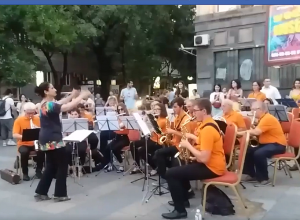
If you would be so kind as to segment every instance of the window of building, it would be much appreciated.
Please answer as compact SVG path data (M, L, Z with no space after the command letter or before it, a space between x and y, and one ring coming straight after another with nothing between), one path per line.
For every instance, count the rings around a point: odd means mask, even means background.
M64 85L69 86L70 84L70 77L71 79L70 74L66 74L64 77Z
M221 87L226 86L230 83L229 78L227 75L228 74L227 69L228 60L227 51L224 51L220 52L216 52L214 55L216 56L214 57L215 63L215 84L220 84L223 86Z
M253 50L252 48L250 49L243 49L238 51L238 77L240 80L243 86L243 89L251 89L252 81L256 79L255 75L253 71Z

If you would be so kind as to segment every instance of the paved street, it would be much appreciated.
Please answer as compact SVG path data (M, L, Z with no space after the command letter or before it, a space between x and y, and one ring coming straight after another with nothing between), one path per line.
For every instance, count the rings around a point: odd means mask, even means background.
M48 220L53 219L71 219L75 220L84 218L93 220L134 219L143 220L150 219L154 220L159 219L162 212L168 212L171 208L166 204L170 197L169 193L163 196L153 196L148 203L142 205L143 192L141 191L143 180L131 185L131 181L139 176L127 176L123 177L122 174L112 173L102 173L97 177L93 174L86 177L82 178L80 182L83 187L75 183L73 179L68 178L68 192L72 200L68 202L60 203L53 203L53 201L39 202L35 202L33 198L35 188L38 181L35 181L30 188L31 182L25 182L18 185L12 185L2 180L0 182L0 219L29 219L33 220L38 219ZM298 207L300 192L300 173L293 173L293 179L287 178L282 170L279 173L276 187L269 186L262 188L256 188L249 184L246 184L247 189L241 191L248 203L248 210L252 215L251 219L256 220L274 220L278 219L293 220L299 219L300 211ZM0 169L12 168L15 157L16 147L3 147L0 144ZM205 219L212 220L222 219L229 220L238 220L246 219L242 208L236 205L236 216L224 217L207 215ZM194 219L195 209L200 206L199 191L197 197L191 201L192 207L188 210L189 214L189 219ZM236 204L236 200L231 191L227 189L224 189L232 199L233 203ZM53 187L51 187L49 194L53 193ZM33 175L33 169L31 168L31 172Z

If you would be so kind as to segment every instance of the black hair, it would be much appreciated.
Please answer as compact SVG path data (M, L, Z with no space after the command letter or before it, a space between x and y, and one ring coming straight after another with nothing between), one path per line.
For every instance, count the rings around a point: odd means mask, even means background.
M4 93L5 96L6 94L6 96L14 93L12 91L11 89L6 89Z
M253 81L252 84L252 86L254 82L255 83L258 85L260 91L261 89L261 83L258 81Z
M180 97L176 97L172 102L172 107L176 102L179 107L183 107L185 104L184 99Z
M26 97L25 94L20 94L19 96L19 100L20 102L23 95L26 99Z
M38 86L36 86L34 92L39 96L43 98L46 96L45 91L48 91L49 89L50 83L48 82L44 82L42 83Z
M274 105L274 103L272 99L268 98L267 98L263 101L267 101L272 105Z
M220 88L219 91L220 92L222 92L222 88L220 84L215 84L213 88L213 92L217 92L215 90L216 85L217 86Z
M205 98L199 98L201 99L197 99L193 101L193 104L197 106L200 109L205 109L208 116L209 115L211 114L212 106L210 100Z
M297 78L294 80L293 87L295 90L295 82L298 81L300 82L300 78Z
M180 80L177 85L175 95L177 95L178 96L186 90L185 87L185 83L184 82ZM182 90L183 91L180 91L179 86L178 84L181 83L183 85Z
M232 82L235 82L237 85L237 89L240 89L241 87L241 83L239 79L235 79L231 81L229 88L232 88Z
M193 89L193 91L197 93L197 89Z

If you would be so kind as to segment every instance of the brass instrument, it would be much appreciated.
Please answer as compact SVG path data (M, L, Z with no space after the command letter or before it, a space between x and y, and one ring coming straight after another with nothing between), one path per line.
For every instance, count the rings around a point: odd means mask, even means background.
M33 129L40 128L34 124L32 118L30 118L30 125L31 129ZM34 143L35 150L38 150L39 148L38 140L35 140Z
M170 143L173 137L172 134L164 134L161 130L162 135L159 140L159 141L161 144ZM171 121L167 118L169 117L166 117L166 129L167 129L171 127L170 122Z
M185 165L186 163L187 165L190 160L191 156L191 152L186 148L179 145L179 152L175 154L174 158L178 158L179 157L181 161L184 161ZM188 132L186 125L195 119L195 117L191 118L190 116L190 118L186 120L184 124L181 126L182 138L181 140L185 140L187 139L186 135Z
M252 136L251 135L250 140L249 142L251 147L257 147L259 145L258 141L258 137L256 136ZM254 111L252 120L251 121L251 127L252 129L255 128L255 123L254 125L255 121L256 111Z

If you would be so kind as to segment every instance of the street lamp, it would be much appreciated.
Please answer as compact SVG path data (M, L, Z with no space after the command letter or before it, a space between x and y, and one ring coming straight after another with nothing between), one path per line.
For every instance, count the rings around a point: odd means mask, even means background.
M114 79L112 80L111 81L111 85L116 85L116 80Z
M101 80L96 80L96 85L99 86L101 85Z

